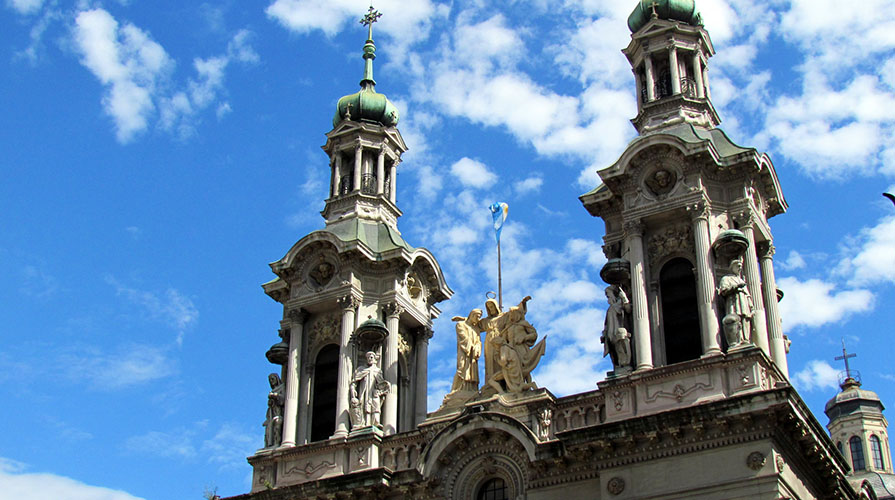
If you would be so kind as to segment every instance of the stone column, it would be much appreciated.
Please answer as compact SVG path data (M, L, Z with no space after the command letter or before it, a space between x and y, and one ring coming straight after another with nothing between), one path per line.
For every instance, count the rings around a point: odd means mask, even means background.
M386 394L382 416L382 422L384 434L389 435L396 433L398 428L398 355L399 319L404 310L398 303L393 303L386 306L388 336L383 351L383 357L382 368L384 376L389 385L389 392Z
M633 71L635 78L637 93L636 91L636 96L638 111L641 109L644 103L643 100L643 96L644 82L638 70Z
M625 222L625 228L631 268L631 288L633 312L634 339L636 359L636 370L648 369L653 367L652 352L652 343L650 329L646 288L644 267L643 234L643 226L640 220Z
M341 152L335 150L334 167L334 176L335 178L332 187L332 196L334 197L340 195L340 185L342 174L342 157Z
M698 305L702 336L703 356L720 353L719 323L714 305L715 293L715 282L711 251L709 224L709 211L704 201L686 208L690 211L693 224L692 229L695 241Z
M380 195L384 194L384 185L385 169L384 165L385 155L385 150L383 147L379 152L377 159L377 170L376 174L377 184L377 189L376 193Z
M650 320L651 338L656 339L652 344L652 354L654 363L665 363L664 350L664 341L658 328L660 316L660 310L661 306L659 298L659 282L655 280L649 283L648 297L650 312Z
M759 347L770 357L770 353L765 312L763 305L763 296L761 288L754 233L754 219L752 214L746 214L743 218L742 230L749 242L744 258L745 278L748 290L753 302L753 309L752 326L754 331L752 342Z
M362 145L359 140L356 144L355 154L354 171L354 175L353 190L358 192L361 188L362 168L363 149Z
M352 363L349 342L355 328L355 318L358 301L353 295L348 295L338 300L342 310L341 333L339 355L339 369L337 387L336 414L336 428L333 437L344 437L348 435L350 425L349 414L350 390L350 382L352 375Z
M431 327L422 327L417 332L415 349L416 361L415 388L416 390L414 399L415 405L415 422L417 425L425 420L427 416L427 392L428 360L428 343L433 334Z
M655 74L651 58L651 54L646 54L644 60L646 80L647 95L647 99L650 103L655 100L655 85L656 83Z
M309 416L311 409L310 392L311 394L311 380L313 379L314 365L313 360L309 359L301 373L299 399L300 407L304 409L299 413L297 437L297 444L304 444L308 443L310 439L309 427Z
M397 170L398 160L395 160L390 167L390 201L394 204L396 204L396 188Z
M705 98L705 92L703 80L702 69L702 64L701 57L698 51L696 51L693 56L692 63L697 97L701 98Z
M294 447L296 443L297 416L299 389L299 380L303 326L308 314L299 308L288 313L290 327L289 354L287 362L286 378L285 383L286 392L282 440L282 447Z
M671 90L673 95L681 94L681 83L678 59L676 46L672 45L669 49L669 60L671 79Z
M769 335L771 357L777 365L781 372L788 378L788 363L782 329L782 325L779 310L776 291L776 283L773 265L773 257L775 253L775 247L768 242L761 242L757 248L760 260L763 296L766 313L767 327Z

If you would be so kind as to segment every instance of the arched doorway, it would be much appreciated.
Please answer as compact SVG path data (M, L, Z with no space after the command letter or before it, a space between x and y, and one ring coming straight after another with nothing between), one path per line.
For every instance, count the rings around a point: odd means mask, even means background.
M312 409L311 441L318 441L327 439L335 432L337 391L339 360L339 346L331 344L322 348L317 355L314 370Z

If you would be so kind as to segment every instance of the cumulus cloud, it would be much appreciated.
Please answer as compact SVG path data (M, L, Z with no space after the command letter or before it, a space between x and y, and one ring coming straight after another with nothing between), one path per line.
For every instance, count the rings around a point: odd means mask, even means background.
M25 15L33 14L39 11L43 4L43 0L6 0L7 5L15 10L20 14Z
M521 195L539 191L543 183L543 178L539 176L533 176L514 183L513 186L517 193Z
M106 87L103 103L105 111L115 122L119 142L128 142L138 133L146 129L149 117L155 108L152 98L159 80L172 69L174 63L162 47L145 32L128 22L122 26L106 11L100 8L81 12L76 17L74 35L77 48L81 55L81 63L91 71Z
M793 375L792 380L797 389L804 391L824 390L835 389L838 387L839 379L839 372L828 364L826 361L818 360L811 360L806 365L804 369Z
M450 169L452 175L457 178L463 186L477 188L487 188L494 184L497 180L497 175L492 172L486 165L478 161L464 157L453 164Z
M848 277L849 283L855 286L863 286L881 283L895 283L895 216L890 216L882 219L876 226L863 229L860 234L858 244L853 247L852 257L844 261L838 272Z
M124 491L89 485L71 478L50 473L29 472L24 464L5 458L0 458L0 482L3 486L0 490L0 500L43 500L49 498L63 498L71 500L142 500Z
M785 297L780 303L780 312L784 326L788 330L800 327L814 328L841 321L851 315L872 310L874 303L874 296L870 291L863 289L839 290L836 284L818 279L810 279L802 281L794 277L785 277L777 280L778 285L785 293Z

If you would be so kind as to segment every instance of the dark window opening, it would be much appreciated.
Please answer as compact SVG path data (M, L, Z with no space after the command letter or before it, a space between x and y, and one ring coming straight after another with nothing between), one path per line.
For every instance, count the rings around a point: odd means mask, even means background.
M862 444L860 439L856 436L850 438L849 443L852 460L852 467L854 471L864 470L866 466Z
M666 363L671 364L699 358L702 353L702 347L695 276L690 262L683 258L675 258L664 265L660 274L660 285L662 301L662 317L664 328L664 334L666 357Z
M880 440L875 434L870 437L871 452L874 468L882 470L884 468L884 462L882 453L882 449Z
M311 441L318 441L327 439L335 432L337 388L339 361L339 345L326 345L317 355L314 372L312 410Z
M477 495L477 500L507 500L507 489L504 480L500 478L493 478L485 482L481 487Z

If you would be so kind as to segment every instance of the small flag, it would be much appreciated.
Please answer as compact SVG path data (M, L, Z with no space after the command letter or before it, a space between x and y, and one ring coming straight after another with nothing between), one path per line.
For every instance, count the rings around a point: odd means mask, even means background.
M494 230L495 230L497 242L499 243L501 230L508 214L508 204L501 202L492 203L489 208L492 213Z

